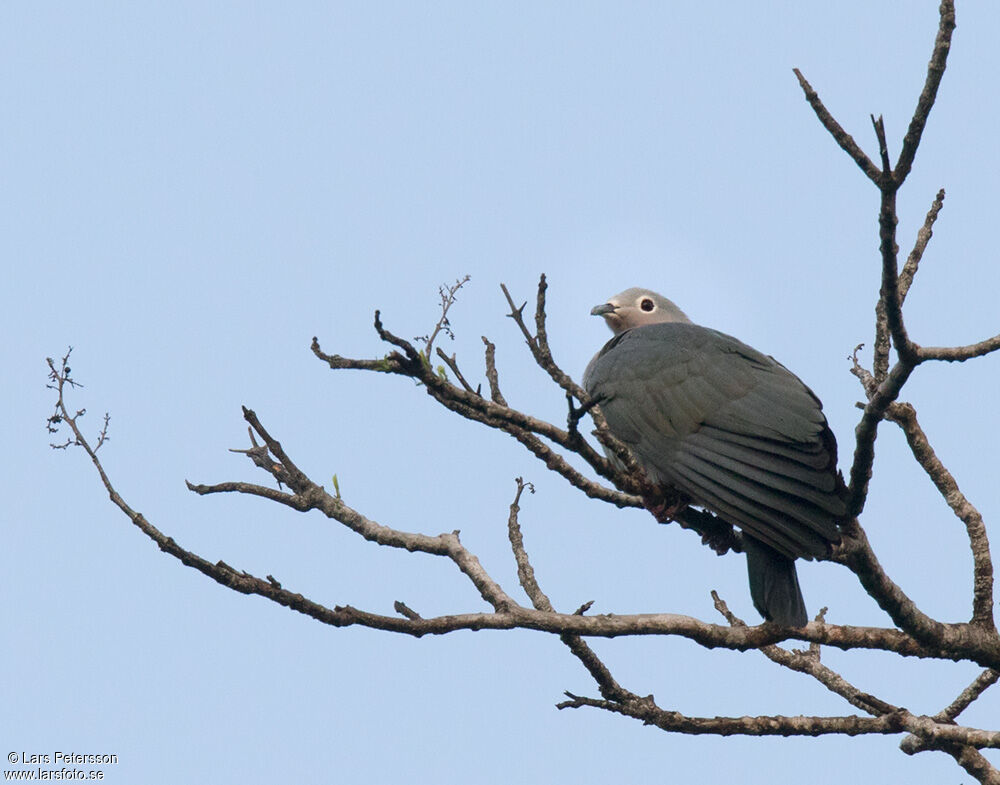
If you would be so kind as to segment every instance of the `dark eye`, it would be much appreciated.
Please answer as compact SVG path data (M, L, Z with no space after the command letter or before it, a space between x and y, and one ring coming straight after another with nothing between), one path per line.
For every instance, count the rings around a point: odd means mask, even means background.
M643 298L640 304L640 308L645 312L650 312L655 309L655 305L653 301L649 298Z

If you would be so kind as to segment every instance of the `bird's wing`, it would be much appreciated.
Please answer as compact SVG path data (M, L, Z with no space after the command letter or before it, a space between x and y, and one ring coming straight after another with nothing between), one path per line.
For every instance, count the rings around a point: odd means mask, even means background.
M629 445L655 481L669 484L788 556L815 556L825 553L828 543L838 538L836 520L845 512L836 471L836 447L816 397L797 377L771 358L722 333L692 324L667 323L643 326L625 332L612 339L589 365L584 380L588 392L597 397L613 433Z

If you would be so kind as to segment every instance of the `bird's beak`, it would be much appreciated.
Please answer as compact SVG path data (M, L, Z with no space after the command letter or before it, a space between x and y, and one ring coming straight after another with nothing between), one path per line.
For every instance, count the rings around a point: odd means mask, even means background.
M605 303L593 307L590 313L591 315L604 316L613 313L617 310L617 306L611 303Z

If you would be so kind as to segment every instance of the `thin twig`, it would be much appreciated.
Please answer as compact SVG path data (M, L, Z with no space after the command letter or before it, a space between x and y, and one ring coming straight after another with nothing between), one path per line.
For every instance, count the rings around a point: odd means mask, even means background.
M500 390L498 375L495 359L495 345L482 335L482 340L485 346L485 356L486 374L491 392L491 400L499 405L506 407L508 404Z
M508 534L516 562L519 582L535 608L542 611L552 611L553 607L550 600L542 591L535 578L534 572L524 546L523 537L518 519L519 503L524 490L534 493L534 486L519 477L515 481L517 488L516 495L509 508L508 525Z
M441 314L437 322L429 335L416 338L417 341L425 341L423 355L429 362L434 341L442 331L453 340L454 336L448 317L449 311L456 301L458 292L470 279L470 275L466 275L462 278L457 280L451 285L440 285L439 291Z
M808 652L790 651L775 645L761 647L760 651L769 659L785 668L811 676L832 692L840 696L852 705L874 716L881 716L898 712L900 708L860 690L834 671L821 663L819 645L813 644ZM733 627L746 627L745 622L730 611L723 599L713 589L711 593L715 607Z
M893 175L897 188L904 182L910 171L930 112L933 106L946 67L947 59L950 49L951 37L956 25L954 4L952 0L942 0L939 9L939 24L932 55L928 65L926 79L904 139Z
M857 377L861 383L866 395L869 399L875 395L879 383L874 375L861 365L858 359L858 352L863 348L864 344L858 344L854 349L851 356L847 358L852 362L851 373ZM864 404L859 404L859 408L864 408ZM877 366L879 360L875 359L875 365ZM885 346L888 347L888 341Z
M901 308L907 295L927 245L933 234L932 228L943 205L945 193L942 188L936 196L921 228L918 232L916 241L898 277L898 297ZM885 298L880 295L876 308L876 333L873 363L873 375L878 384L885 380L888 371L890 343L889 338L889 326L886 311ZM918 355L922 358L925 350L921 349Z
M879 147L880 160L882 167L883 176L891 175L891 165L889 160L888 149L884 121L881 115L876 119L874 115L870 115L871 119L876 135Z
M466 391L480 396L480 391L471 387L458 367L456 357L453 353L450 357L446 355L440 347L436 347L436 352L439 358L442 359L455 375Z
M907 259L899 276L899 293L901 305L904 302L916 273L924 252L933 234L933 227L942 208L945 197L945 190L940 188L931 207L925 217L924 223L918 233L914 246Z
M519 501L524 489L534 490L530 483L526 483L520 478L516 478L517 493L511 505L508 520L508 533L518 570L519 581L537 611L554 612L553 606L538 584L523 542L523 538L518 519ZM581 662L588 671L597 684L600 692L605 699L619 702L634 699L636 696L621 687L613 677L607 667L579 635L563 634L559 638Z
M918 356L921 361L928 360L935 360L951 362L961 362L988 354L1000 349L1000 334L974 344L956 347L919 347Z
M523 313L526 303L517 308L506 286L501 283L501 288L512 311L507 315L514 320L525 339L537 364L564 390L583 402L589 400L584 390L555 363L548 343L545 322L545 304L547 285L546 276L541 274L537 290L535 318L536 335L532 335L524 321Z
M1000 671L993 669L986 669L967 687L961 693L950 705L934 716L935 720L942 722L953 721L991 686L1000 680Z
M816 92L798 69L794 67L793 71L798 80L808 102L822 124L838 144L855 162L868 178L878 186L880 182L882 175L879 169L861 149L851 135L837 122L826 108Z

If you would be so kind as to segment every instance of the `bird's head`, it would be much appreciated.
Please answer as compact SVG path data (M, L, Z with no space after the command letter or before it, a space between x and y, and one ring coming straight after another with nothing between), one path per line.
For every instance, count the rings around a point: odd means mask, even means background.
M595 306L591 311L591 315L602 316L610 329L616 335L626 330L644 325L668 322L690 323L689 319L672 301L650 290L632 287L610 298L605 303Z

